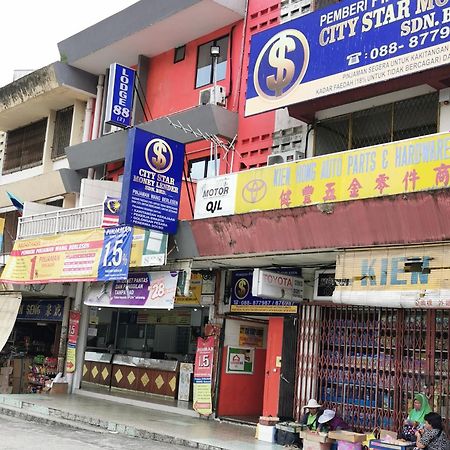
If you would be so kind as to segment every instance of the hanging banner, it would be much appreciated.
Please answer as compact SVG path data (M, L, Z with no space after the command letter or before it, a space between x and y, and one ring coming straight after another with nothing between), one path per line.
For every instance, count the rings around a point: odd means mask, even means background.
M162 271L160 272L130 273L128 280L102 283L92 283L84 303L89 306L107 307L108 306L114 307L156 309L173 309L178 276L178 272L172 272Z
M178 222L178 214L181 191L181 178L184 161L184 144L147 132L138 128L134 128L129 131L125 160L124 176L122 187L120 214L120 223L159 231L175 235Z
M0 218L0 249L2 252L4 251L3 246L4 237L4 233L5 219L4 218Z
M79 324L81 315L80 311L70 311L69 314L68 340L68 342L72 344L76 344L77 342L79 331Z
M72 343L69 342L67 346L66 355L66 371L67 373L71 373L75 372L76 364L76 344Z
M166 264L168 240L168 235L162 232L135 227L133 233L133 238L130 262L130 267L146 267L161 266Z
M268 299L256 297L252 295L253 271L248 270L246 271L236 271L232 273L231 309L231 312L256 313L297 313L297 304L284 300Z
M203 339L200 336L197 340L197 348L195 360L194 373L193 402L193 409L202 415L208 415L212 414L212 396L211 391L214 349L215 341L213 335Z
M104 229L94 229L90 230L55 235L38 237L31 239L16 240L1 277L2 282L26 284L35 284L57 282L73 282L97 280L99 263L103 245Z
M442 245L426 245L354 251L346 251L338 255L335 279L336 286L332 296L333 302L346 304L398 308L450 308L450 244Z
M114 125L119 127L126 128L131 125L131 118L133 106L134 83L135 75L135 71L128 67L116 63L110 64L108 84L107 99L105 110L105 117L104 122L108 124Z
M98 270L98 281L123 280L128 278L128 272L133 233L132 227L128 226L120 226L114 227L106 228L104 232L104 242Z
M19 292L11 292L9 293L0 293L0 351L2 351L10 336L15 324L21 302L22 294Z

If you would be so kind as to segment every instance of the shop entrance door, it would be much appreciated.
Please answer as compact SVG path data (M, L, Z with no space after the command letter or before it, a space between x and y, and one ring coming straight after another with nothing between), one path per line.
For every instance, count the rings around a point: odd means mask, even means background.
M281 364L283 341L283 318L273 317L269 319L267 343L267 353L265 371L264 393L263 414L265 416L278 416L280 386Z
M278 414L281 420L292 420L294 416L295 381L296 367L297 339L297 318L295 317L289 316L284 318L283 340L281 364L279 403L279 409Z

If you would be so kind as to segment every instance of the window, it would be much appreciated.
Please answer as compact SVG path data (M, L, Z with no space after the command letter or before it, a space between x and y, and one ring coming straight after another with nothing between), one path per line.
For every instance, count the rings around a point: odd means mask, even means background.
M220 158L210 160L209 156L208 158L204 158L195 160L191 160L189 163L189 175L192 180L198 180L210 177L214 177L217 172L218 176L220 172Z
M177 63L183 61L185 58L186 46L185 45L175 48L174 53L174 63Z
M65 148L70 145L70 138L72 126L73 106L69 107L61 110L58 110L56 113L54 135L53 139L52 154L53 159L64 156L66 155Z
M346 150L366 147L424 135L436 133L438 125L438 93L433 93L401 101L355 112L350 114L323 120L316 124L315 131L315 155L322 155Z
M17 210L6 212L0 214L1 218L5 219L5 223L3 237L3 247L0 251L1 254L9 254L12 250L15 239L16 239L18 223L19 213Z
M220 55L217 60L216 75L216 81L220 81L226 78L227 59L228 51L228 35L219 39L211 41L198 47L196 83L195 87L198 88L213 83L213 60L210 54L210 48L213 46L220 46Z
M3 173L8 173L36 166L42 163L43 154L47 124L47 119L44 119L24 127L8 132L7 137L4 160L3 167Z

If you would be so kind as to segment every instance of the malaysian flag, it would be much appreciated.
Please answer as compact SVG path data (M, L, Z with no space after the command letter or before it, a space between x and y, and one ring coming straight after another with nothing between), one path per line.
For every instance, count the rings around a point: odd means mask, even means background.
M105 228L119 225L119 219L120 199L106 196L103 205L104 205L103 210L103 216L102 227Z

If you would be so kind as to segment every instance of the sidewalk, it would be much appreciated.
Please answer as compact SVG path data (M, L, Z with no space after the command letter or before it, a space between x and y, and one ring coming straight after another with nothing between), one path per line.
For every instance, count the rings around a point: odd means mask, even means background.
M171 443L206 450L281 450L281 446L260 441L254 439L255 428L211 420L207 420L119 403L114 401L97 399L75 394L54 396L43 394L25 394L21 395L0 395L0 414L4 414L38 420L62 423L77 428L93 427L127 435Z

